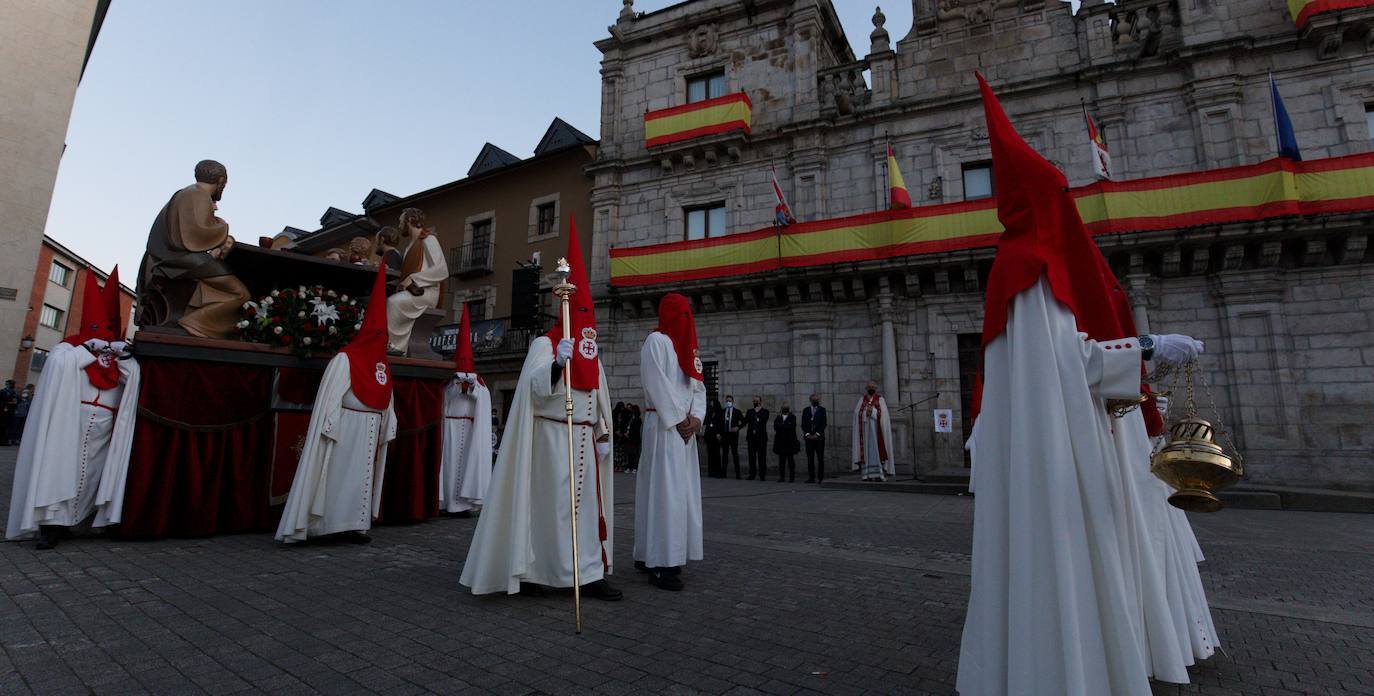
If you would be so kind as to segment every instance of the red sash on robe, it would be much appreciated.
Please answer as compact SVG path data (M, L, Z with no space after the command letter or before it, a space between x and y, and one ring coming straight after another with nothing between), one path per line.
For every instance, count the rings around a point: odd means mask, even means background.
M860 409L860 423L859 432L860 446L859 451L860 463L865 463L865 450L864 440L866 429L864 425L867 415L867 411L872 408L877 418L877 425L876 429L878 440L878 447L881 463L889 460L885 444L883 430L881 424L881 408L880 394L875 394L871 396L864 395Z

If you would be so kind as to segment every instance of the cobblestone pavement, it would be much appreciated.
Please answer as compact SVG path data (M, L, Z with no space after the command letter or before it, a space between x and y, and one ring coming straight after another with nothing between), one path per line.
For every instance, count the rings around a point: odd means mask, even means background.
M951 694L966 596L972 502L970 498L820 489L799 484L703 480L707 559L687 567L684 593L659 592L630 568L633 478L617 480L617 583L626 593L621 603L586 602L584 634L572 633L571 596L473 598L456 584L475 520L451 519L374 530L374 544L279 547L266 534L138 543L80 537L51 552L35 552L30 544L0 543L0 693L318 693L671 694L716 693ZM1193 669L1190 686L1157 685L1156 694L1374 694L1374 516L1233 510L1193 519L1208 561L1202 566L1226 652ZM0 449L0 508L7 506L15 449Z

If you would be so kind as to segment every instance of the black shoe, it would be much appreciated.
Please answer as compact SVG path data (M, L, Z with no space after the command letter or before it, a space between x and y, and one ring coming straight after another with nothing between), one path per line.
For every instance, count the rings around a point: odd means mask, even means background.
M741 480L741 477L738 473L735 477L736 480Z
M777 481L777 482L784 483L786 482L786 479L784 477L780 477Z
M545 595L543 587L535 583L521 582L519 586L520 588L519 594L522 596L533 597L541 597Z
M369 534L364 531L351 531L340 534L340 539L347 543L363 545L369 544L372 540Z
M449 517L456 518L462 518L464 519L473 517L472 510L464 510L459 512L447 513Z
M806 479L804 483L809 484L817 483L815 479Z
M59 540L56 534L45 532L41 533L35 546L35 550L49 550L54 549L59 545Z
M666 572L669 569L656 569L650 572L649 577L651 584L658 588L670 591L680 591L684 588L684 584L678 575Z
M746 480L752 481L755 480L756 477L754 475L750 475Z
M641 561L635 561L634 564L635 569L638 571L647 573L650 572L645 562Z
M581 586L581 595L605 601L620 601L623 596L622 592L614 588L605 580L601 579L585 585Z

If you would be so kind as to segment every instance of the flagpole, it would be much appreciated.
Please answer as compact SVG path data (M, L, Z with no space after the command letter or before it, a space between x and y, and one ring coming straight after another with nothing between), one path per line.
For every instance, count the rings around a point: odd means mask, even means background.
M884 196L885 203L883 210L892 210L892 198L890 178L889 163L891 156L891 151L890 132L884 130L886 151L884 152L883 163L884 187L885 191Z
M1275 137L1276 155L1282 157L1283 147L1279 123L1277 116L1277 90L1272 71L1268 73L1268 85L1270 89L1271 115L1275 130Z
M582 628L582 620L580 606L580 558L577 528L576 468L573 455L574 435L574 409L571 379L572 366L570 359L563 369L563 380L565 392L565 409L567 429L567 439L568 491L571 515L571 523L570 527L572 550L574 607L575 611L575 632L580 635ZM559 277L559 282L552 290L560 298L563 339L571 339L570 308L570 296L576 291L576 287L568 281L571 270L566 258L559 258L556 272Z

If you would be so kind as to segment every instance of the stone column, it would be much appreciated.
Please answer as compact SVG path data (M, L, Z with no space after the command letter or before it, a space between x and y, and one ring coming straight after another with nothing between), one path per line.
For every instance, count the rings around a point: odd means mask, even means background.
M1127 275L1125 286L1132 306L1132 313L1138 334L1146 334L1151 332L1148 314L1148 309L1150 297L1149 286L1149 276L1145 273L1132 273Z
M899 414L894 411L905 403L900 390L899 372L894 321L896 312L893 295L884 278L877 295L878 311L881 329L882 378L881 392L888 405L893 426L893 442L891 446L894 467L904 460L910 460L908 445L909 432L905 425L910 414L908 410Z

